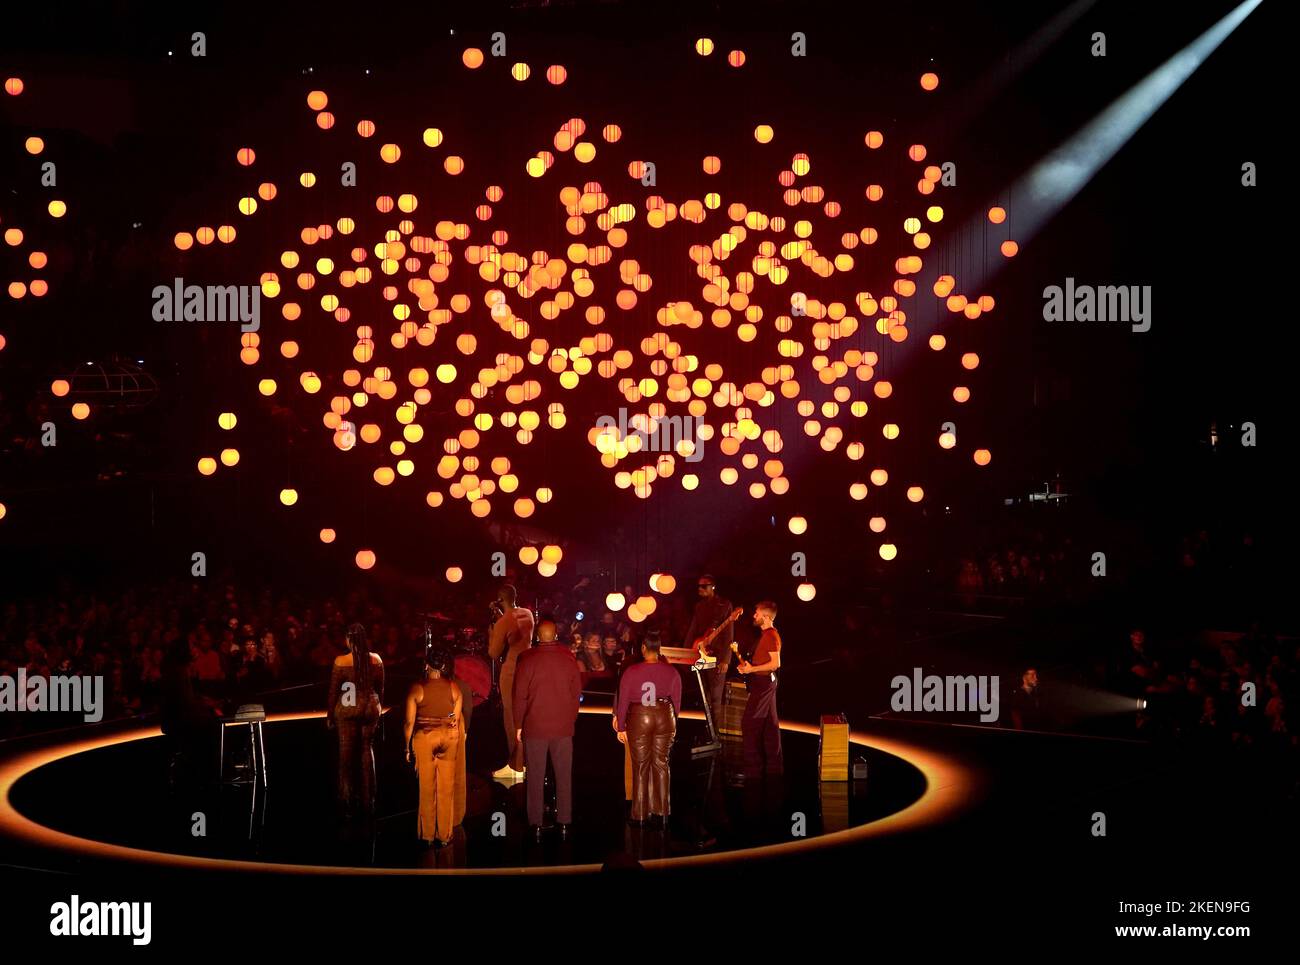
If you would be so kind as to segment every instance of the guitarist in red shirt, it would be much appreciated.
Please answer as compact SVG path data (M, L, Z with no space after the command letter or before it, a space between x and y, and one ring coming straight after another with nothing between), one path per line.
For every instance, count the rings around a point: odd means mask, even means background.
M742 736L746 776L758 776L765 772L774 775L783 773L783 760L776 697L778 671L781 665L781 638L774 626L777 608L775 602L763 601L756 605L752 621L762 631L750 660L740 659L738 670L744 676L749 692L742 723Z
M707 647L709 654L717 658L717 667L704 671L706 691L708 695L714 721L719 726L722 720L723 699L727 674L732 654L733 628L727 620L732 610L731 602L717 594L715 582L712 576L705 574L698 579L699 600L696 605L685 638L685 646L693 646L695 642L726 622L724 628Z

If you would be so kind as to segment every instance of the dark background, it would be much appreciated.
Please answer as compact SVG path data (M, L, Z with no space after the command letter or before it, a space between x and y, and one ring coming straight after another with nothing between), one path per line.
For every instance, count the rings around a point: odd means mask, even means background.
M511 246L564 241L548 202L556 177L521 202L523 159L571 115L621 123L626 148L657 158L660 194L683 199L706 190L699 157L722 153L724 198L776 198L775 159L749 165L757 116L777 122L779 147L810 151L815 181L846 201L843 229L892 219L860 202L862 182L910 185L898 142L911 136L958 164L958 186L936 194L952 225L981 210L1029 166L1230 9L1230 4L1184 4L1176 15L1099 2L1007 85L997 79L1051 12L1046 8L779 4L656 6L580 3L375 12L218 7L166 11L118 3L75 12L45 5L14 11L3 41L6 71L30 77L27 94L2 103L15 146L4 153L7 216L51 253L51 295L4 304L4 497L11 510L0 537L34 574L83 562L183 566L195 547L234 564L242 551L286 552L298 567L322 550L312 534L341 510L355 524L324 561L333 572L350 569L350 545L368 545L417 575L471 556L438 544L486 546L482 528L456 501L430 514L415 479L377 490L358 460L338 460L317 420L330 386L307 404L285 376L311 366L325 339L303 335L304 355L280 370L275 409L255 392L255 379L276 366L276 302L265 302L263 363L251 371L238 362L231 330L152 323L150 289L174 276L253 281L308 216L331 220L346 209L328 171L389 135L415 153L423 126L438 124L469 167L458 180L439 176L418 215L465 217L483 183L507 187L498 219L512 230ZM880 568L864 522L880 505L847 500L848 468L840 453L813 459L796 423L784 426L792 494L758 503L709 481L688 495L671 479L647 502L614 488L576 426L609 406L609 386L565 396L570 425L520 453L525 487L552 483L558 498L531 520L598 556L618 555L639 572L725 563L728 537L776 522L770 543L788 553L787 515L808 515L812 578L833 583L846 567L833 548L848 534L865 545L849 567L854 583L954 564L948 542L1052 479L1073 496L1069 527L1096 535L1120 568L1148 566L1195 517L1237 524L1264 540L1291 515L1279 484L1289 432L1277 403L1293 341L1275 292L1286 278L1268 230L1281 214L1269 183L1278 145L1266 45L1278 5L1262 5L1015 260L1002 266L993 235L980 251L931 249L941 262L1001 268L987 286L999 303L968 337L984 364L968 378L976 396L964 408L941 404L953 382L925 357L923 325L898 352L887 342L878 372L908 393L903 437L884 462L898 479L925 483L926 503L887 507L900 561ZM142 362L160 387L151 406L74 422L47 391L50 379L114 355ZM1152 285L1153 330L1041 322L1041 289L1068 276L1098 284ZM498 28L508 33L509 55L535 66L527 95L490 62L465 84L458 52ZM642 306L698 295L699 280L653 240L640 248L666 260ZM761 354L705 327L685 344L749 375ZM349 209L364 223L375 194L411 180L366 156ZM178 254L171 235L206 223L237 225L237 244ZM316 86L329 91L342 137L321 137L302 100ZM249 220L233 211L234 199L265 177L277 181L281 196ZM229 443L244 453L238 470L202 480L193 463ZM890 276L857 248L867 281L831 279L846 302L860 286L883 291ZM927 425L959 417L959 449L938 451ZM62 223L31 215L53 194L70 203ZM864 152L861 133L874 126L890 131L889 151ZM39 160L59 161L58 192L38 186ZM381 135L363 143L349 129L359 115L376 119ZM569 66L568 84L552 89L540 76L550 61ZM274 496L287 483L300 488L299 511L285 513ZM242 415L237 433L221 434L214 416L229 406ZM16 146L33 129L48 142L40 160ZM35 444L45 417L59 426L57 450ZM967 460L977 444L994 450L993 466L977 472ZM232 156L241 144L257 145L258 165L242 170ZM812 55L789 58L789 33L805 31ZM717 63L733 45L749 52L741 72ZM915 80L927 68L941 74L940 91L924 95ZM323 175L312 193L289 181L307 166ZM1258 448L1238 448L1242 420L1258 426ZM1242 161L1259 165L1261 187L1240 186ZM188 35L206 31L207 58L190 58ZM690 53L694 36L716 38L712 59ZM1090 56L1092 31L1107 32L1108 56ZM1212 419L1223 438L1217 453L1207 447Z
M318 209L321 221L345 214L330 174L364 143L355 218L373 217L373 195L404 189L373 152L392 133L418 157L420 130L437 124L468 163L461 177L421 188L421 215L468 219L483 184L502 183L501 217L521 249L567 244L552 210L535 204L567 181L548 175L539 194L521 173L523 163L568 117L617 122L635 152L658 163L658 192L674 201L701 195L707 183L698 162L719 153L724 201L768 192L776 211L775 161L749 166L760 119L777 126L776 151L808 150L815 180L846 201L845 230L890 220L890 200L868 221L861 186L911 185L898 146L916 140L958 165L958 188L935 196L958 225L1005 192L1015 178L1233 8L1233 3L1141 4L1102 0L1003 86L1014 52L1063 6L1060 4L572 3L358 8L324 5L38 5L6 11L0 72L29 80L22 98L0 97L2 226L21 222L33 246L50 251L52 293L0 304L0 525L6 599L48 590L56 582L103 588L144 578L186 577L192 552L204 549L214 570L332 593L358 583L435 580L446 564L469 571L466 596L487 584L486 554L495 546L484 525L451 499L434 514L423 506L423 485L375 489L369 466L338 458L312 404L277 412L255 392L260 370L273 363L277 318L263 316L264 362L255 375L238 361L232 328L157 326L150 319L150 289L176 275L254 282ZM1287 96L1284 3L1263 3L1056 218L1005 265L994 234L942 258L999 269L987 285L998 307L970 335L983 360L961 414L959 449L943 453L924 428L945 418L952 379L923 348L922 326L877 369L914 399L896 454L885 462L900 483L920 481L928 498L921 506L889 504L900 560L880 566L866 521L875 504L854 504L845 493L852 477L841 453L827 456L804 442L796 422L785 426L791 495L761 504L709 482L685 495L675 479L644 501L614 487L577 428L609 403L599 390L566 396L566 430L520 456L525 487L554 484L558 499L531 520L569 548L558 580L618 565L618 583L665 567L685 579L706 566L740 591L782 602L782 631L810 648L829 647L815 632L886 596L926 600L950 586L960 556L1000 534L1028 528L1104 552L1116 579L1106 612L1160 611L1182 538L1201 529L1248 537L1260 551L1249 576L1226 592L1223 623L1295 628L1288 246L1275 236L1287 214L1281 163ZM947 878L946 915L995 912L1009 942L1048 920L1103 921L1128 874L1166 873L1180 837L1219 833L1194 817L1127 833L1074 882L1064 873L1083 852L1039 849L1070 797L1073 764L1061 766L1055 744L1005 764L1005 785L1026 796L1050 783L1057 808L1019 827L1012 821L953 829L914 854L903 846L864 857L875 911L943 931L924 900L944 860L967 861L970 880ZM101 410L82 424L47 394L49 382L85 363L120 354L158 380L155 401L136 412ZM1041 291L1069 276L1093 284L1152 285L1153 328L1046 325ZM772 869L770 895L801 899L801 924L817 921L807 896L826 892L838 913L863 913L841 865ZM699 282L680 260L682 245L640 246L657 283L641 306L687 296L698 304ZM1088 777L1110 800L1147 800L1146 765L1095 754ZM534 71L526 95L491 61L470 80L458 61L496 29L508 34L510 57ZM225 443L215 414L240 412L238 470L203 479L193 469ZM179 255L170 242L197 224L236 224L234 248ZM323 138L304 107L310 89L327 89L341 128ZM818 599L796 607L789 552L807 550ZM1238 831L1223 832L1224 868L1247 863L1268 844ZM764 350L694 334L731 372ZM268 177L281 197L246 220L233 209L239 196ZM487 922L513 899L494 888L465 887ZM301 398L283 375L338 342L300 338L305 356L278 374L284 398ZM1063 507L1023 503L1029 492L1057 482L1071 497ZM380 550L381 567L364 575L351 564L352 545ZM887 266L842 285L845 301L860 287L884 290ZM310 166L322 182L308 199L289 174ZM1019 627L1013 650L1043 646L1041 627ZM40 215L50 195L65 198L70 214L61 223ZM59 163L57 192L39 187L40 160ZM551 89L540 76L548 63L565 63L570 78ZM260 157L250 173L234 163L234 150L251 143ZM294 512L283 510L274 495L293 483L303 496ZM350 530L333 548L316 541L321 524ZM977 444L993 450L993 465L977 472L968 459ZM808 34L809 57L789 58L789 33ZM39 423L58 423L59 447L39 447ZM750 62L738 73L717 63L733 46ZM190 58L190 32L207 32L207 58ZM887 131L887 149L866 153L868 128ZM351 131L358 116L381 126L371 142ZM689 51L697 36L715 40L707 63ZM39 160L21 151L30 132L46 139ZM1242 421L1259 431L1255 448L1238 446ZM21 275L11 249L0 249L7 280ZM1109 54L1089 55L1093 31L1105 31ZM915 81L935 69L942 85L925 95ZM1259 187L1241 186L1241 163L1253 161ZM792 538L788 515L805 515L807 536ZM338 892L279 900L327 904ZM1173 814L1176 790L1149 813ZM985 861L1001 888L981 888Z

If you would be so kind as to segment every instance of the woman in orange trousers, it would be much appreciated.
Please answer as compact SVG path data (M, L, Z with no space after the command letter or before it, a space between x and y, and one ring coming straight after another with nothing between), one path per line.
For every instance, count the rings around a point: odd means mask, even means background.
M462 745L461 724L463 698L460 690L443 670L446 661L443 654L432 652L426 654L425 679L412 685L407 697L404 732L407 744L406 761L415 765L419 780L418 834L425 843L444 846L450 843L455 822L457 770Z

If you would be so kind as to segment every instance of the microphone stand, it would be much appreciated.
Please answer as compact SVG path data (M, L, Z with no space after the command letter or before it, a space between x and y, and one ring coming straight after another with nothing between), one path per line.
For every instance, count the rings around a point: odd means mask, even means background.
M496 623L504 614L504 610L498 606L497 602L493 601L489 606L489 611L491 615L487 631L487 639L490 647L492 633ZM500 698L498 678L498 659L491 656L489 651L488 659L491 675L491 692L496 694Z

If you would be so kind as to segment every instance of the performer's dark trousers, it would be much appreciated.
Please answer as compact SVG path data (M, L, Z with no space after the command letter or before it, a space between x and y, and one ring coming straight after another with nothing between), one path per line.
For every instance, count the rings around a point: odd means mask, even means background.
M715 731L720 731L723 724L724 699L728 666L720 663L713 668L703 671L705 678L705 688L712 714Z
M373 743L379 717L378 700L361 707L336 707L336 726L339 742L337 791L339 799L345 809L371 813L375 807L376 777Z
M627 742L631 753L633 773L633 786L631 818L641 822L651 815L666 817L669 813L670 793L669 757L676 730L676 721L672 703L665 700L649 704L634 703L629 710L627 725Z
M567 737L545 739L529 738L525 732L523 743L526 772L526 794L528 821L530 825L538 826L542 824L544 809L544 785L548 756L554 770L556 793L556 819L559 824L572 824L572 771L573 737Z
M766 674L760 675L756 674L749 677L749 693L742 721L742 739L746 774L779 773L783 772L783 759L776 698L777 684Z

